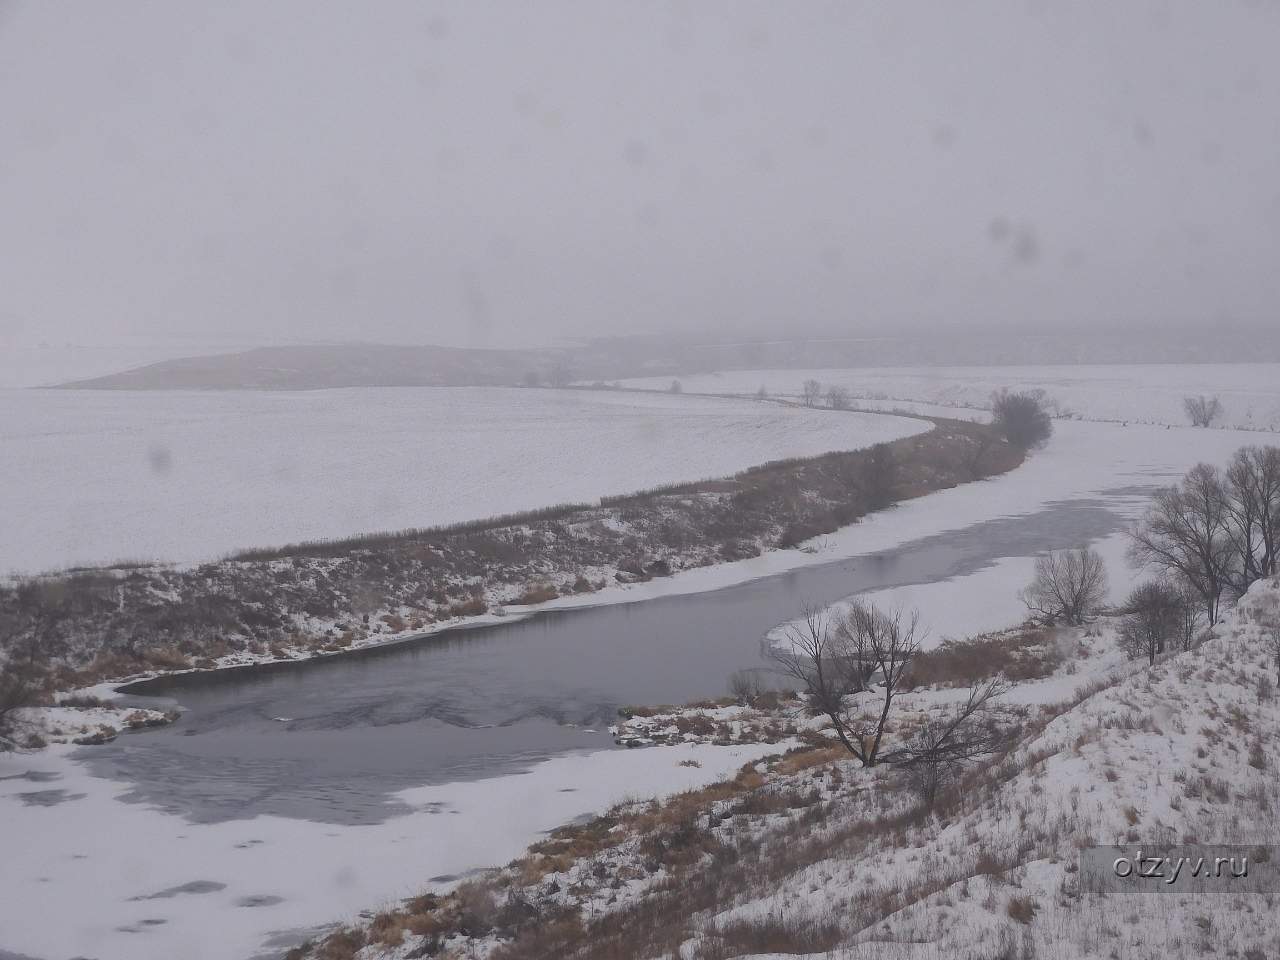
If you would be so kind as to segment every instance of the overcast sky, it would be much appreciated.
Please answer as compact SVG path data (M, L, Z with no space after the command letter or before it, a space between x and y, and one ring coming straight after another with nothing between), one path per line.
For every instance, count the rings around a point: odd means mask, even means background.
M334 339L495 345L583 334L703 330L723 334L834 332L964 323L1093 324L1137 320L1275 320L1280 293L1280 5L1274 2L1054 2L488 3L118 1L0 3L0 338L59 342L117 335L276 341Z

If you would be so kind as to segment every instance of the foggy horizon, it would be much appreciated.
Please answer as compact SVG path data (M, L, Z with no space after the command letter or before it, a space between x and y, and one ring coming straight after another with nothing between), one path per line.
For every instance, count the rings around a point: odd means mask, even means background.
M1266 328L1280 291L1280 130L1267 100L1280 78L1268 41L1280 26L1280 7L1261 5L1128 4L1107 9L1030 4L861 6L540 4L536 7L387 3L371 9L291 4L51 6L17 3L0 8L0 144L1 276L0 341L16 344L152 339L229 344L367 342L497 347L638 334L704 338L839 337L997 329L1044 335L1128 326Z

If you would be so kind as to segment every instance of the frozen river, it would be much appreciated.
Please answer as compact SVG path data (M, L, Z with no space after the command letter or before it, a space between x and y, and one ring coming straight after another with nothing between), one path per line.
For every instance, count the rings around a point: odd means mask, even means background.
M1093 542L1108 560L1113 593L1124 592L1136 574L1124 564L1125 529L1151 492L1201 460L1221 463L1242 443L1277 442L1273 434L1063 422L1049 446L1011 474L914 500L819 541L812 552L786 551L591 598L632 602L553 612L330 660L279 666L261 672L164 680L152 692L176 698L188 712L174 728L124 736L110 746L0 759L0 808L7 840L0 914L0 949L42 958L80 955L110 958L273 956L317 926L515 856L546 829L628 797L662 794L714 780L770 748L708 746L615 750L602 730L619 704L679 701L723 692L731 670L760 663L762 637L810 605L868 591L877 602L917 605L934 639L1007 625L1021 614L1016 596L1038 551ZM29 923L68 902L78 906L62 925Z
M717 590L585 609L547 612L513 622L458 629L389 647L368 649L345 656L236 672L174 676L133 687L173 697L188 711L179 725L144 737L127 737L89 754L97 771L132 783L139 798L199 820L251 817L262 813L362 824L402 813L390 796L412 785L494 775L558 751L610 746L605 729L626 704L680 703L724 695L730 671L770 665L760 645L769 629L798 615L806 604L827 604L857 593L965 577L1003 558L1032 556L1046 545L1099 541L1124 527L1125 515L1105 492L1096 498L1054 503L1029 516L988 520L957 530L913 540L883 553L808 566Z

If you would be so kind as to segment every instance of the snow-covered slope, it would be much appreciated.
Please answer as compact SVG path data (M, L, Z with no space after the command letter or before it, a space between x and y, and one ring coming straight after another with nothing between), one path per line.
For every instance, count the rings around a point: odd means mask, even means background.
M1079 848L1091 844L1275 844L1280 842L1280 780L1275 775L1280 728L1273 640L1280 627L1280 583L1259 582L1208 642L1104 688L1048 722L990 775L971 786L971 795L953 810L914 826L892 842L868 843L856 853L807 865L765 896L734 906L717 919L785 913L795 922L827 923L862 912L860 928L837 957L966 960L1001 956L1049 958L1231 956L1255 959L1280 955L1280 924L1273 897L1257 894L1150 895L1081 893L1077 869Z
M916 420L798 410L746 401L604 392L467 388L337 390L301 393L132 393L85 391L5 391L0 397L7 415L0 422L0 500L13 506L0 521L0 574L131 559L186 561L207 559L238 549L376 531L437 525L728 474L770 460L859 448L924 431L928 425Z

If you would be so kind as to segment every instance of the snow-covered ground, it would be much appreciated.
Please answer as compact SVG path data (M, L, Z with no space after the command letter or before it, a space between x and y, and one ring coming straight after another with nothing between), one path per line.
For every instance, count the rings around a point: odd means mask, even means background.
M821 370L764 370L723 372L680 378L686 392L754 395L761 387L775 396L798 394L805 379L845 387L863 406L914 409L907 401L953 408L985 409L992 391L1006 387L1014 390L1043 389L1063 416L1134 423L1185 425L1184 398L1190 395L1220 396L1223 408L1222 426L1244 429L1280 430L1280 364L1142 364L1134 365L1089 365L873 368ZM656 390L668 388L671 377L624 380L623 386Z
M639 938L638 955L778 960L799 954L848 960L1021 957L1059 958L1233 956L1256 960L1275 956L1280 937L1272 887L1252 893L1229 884L1208 897L1194 888L1147 898L1091 894L1077 869L1083 846L1118 843L1132 857L1156 844L1272 844L1277 827L1275 638L1280 626L1280 582L1258 582L1204 643L1155 663L1126 659L1118 648L1115 620L1103 620L1031 643L1047 655L1040 678L1017 682L991 707L993 718L1021 742L941 802L934 815L911 812L918 799L893 765L864 769L838 748L752 768L756 776L702 796L682 818L646 809L647 821L627 820L626 810L483 878L494 903L508 896L537 910L561 908L592 924L586 933L566 926L560 955L590 958L595 936L622 933ZM791 700L774 705L701 707L629 721L624 726L645 739L733 736L749 721L763 732L789 726L800 738L826 725ZM438 904L414 907L362 926L362 960L405 960L418 954L435 928L417 929L407 915L427 911L454 932L471 925ZM967 697L963 686L919 689L895 698L890 743ZM508 934L483 929L451 937L455 956L482 957ZM808 953L798 941L824 929L832 952ZM682 860L664 851L690 849L689 830L709 855ZM665 939L654 930L681 931L680 953L657 947ZM787 942L798 949L776 954L746 947ZM727 937L735 949L715 949Z
M784 551L744 563L822 562L839 557L865 557L868 562L904 542L986 522L1027 516L1064 502L1094 502L1129 518L1137 518L1149 503L1149 487L1171 483L1200 461L1222 464L1244 443L1280 443L1278 435L1088 422L1058 421L1050 443L1014 472L979 483L967 484L902 504L807 545L814 552ZM959 637L1006 627L1024 618L1026 610L1017 597L1018 589L1030 582L1034 557L1011 556L963 577L872 592L865 598L884 607L917 608L930 631L929 646L948 636ZM1126 563L1127 534L1122 529L1093 543L1107 564L1111 597L1119 600L1143 574ZM1066 530L1059 548L1078 546Z
M636 751L610 751L553 758L524 773L486 780L418 788L396 795L416 812L375 826L348 827L271 817L201 826L139 804L121 802L128 785L90 777L60 746L38 755L0 754L0 840L4 847L0 875L0 949L41 958L89 956L103 960L246 960L272 941L273 936L354 918L359 909L381 906L449 882L428 880L511 859L553 827L633 797L663 796L719 780L755 758L785 748L765 745L681 745Z
M241 548L453 522L633 491L661 484L726 475L768 460L857 448L927 430L920 421L865 415L835 415L747 401L605 392L467 388L406 388L304 392L202 392L0 391L6 415L0 422L0 499L11 506L0 520L0 573L129 560L191 561L210 558Z
M20 777L32 770L35 778L0 780L0 821L8 846L17 845L3 875L8 884L0 899L0 946L39 955L245 957L271 933L347 918L414 892L430 877L503 862L547 828L627 795L647 796L710 780L744 763L749 748L690 746L562 757L536 766L526 775L411 790L400 797L421 811L374 826L344 827L273 818L201 826L120 799L128 786L90 777L60 746L41 754L0 757L0 777ZM1010 475L910 501L800 550L781 551L747 561L698 570L585 598L565 598L552 605L641 599L645 596L704 589L843 556L875 556L909 540L990 520L1036 513L1055 501L1095 497L1137 512L1144 497L1126 486L1168 481L1199 459L1221 461L1247 437L1231 432L1062 422L1051 444ZM1023 613L1013 593L1025 582L1030 561L1011 560L955 580L910 589L935 637L1005 626ZM1133 575L1119 560L1120 538L1104 542L1116 591ZM77 905L64 924L27 923L54 902ZM200 881L227 885L150 900L131 900ZM236 906L262 897L284 897L257 907ZM701 761L701 768L679 766L690 755Z
M81 954L102 957L244 957L275 933L342 919L420 890L429 877L504 862L549 827L628 795L647 796L710 781L758 754L745 747L680 746L564 757L538 765L525 775L411 790L399 797L419 811L375 826L346 827L272 818L199 826L122 800L126 786L89 777L62 746L39 755L0 757L0 779L0 793L0 831L9 857L0 876L0 947L42 957ZM658 594L706 589L849 555L873 560L904 542L993 520L1030 515L1061 501L1096 500L1135 516L1145 503L1144 486L1171 481L1200 459L1221 463L1242 443L1280 442L1276 436L1136 425L1059 421L1051 444L1010 475L917 499L798 549L552 603L561 606L638 599ZM872 598L919 605L936 638L1004 627L1023 614L1014 592L1029 579L1031 559L1011 558L964 577ZM666 410L673 422L684 410L770 409L677 397L511 391L526 412L533 398L620 405L599 416L632 423ZM1135 574L1123 564L1123 536L1116 535L1099 544L1111 567L1113 593L1122 593ZM57 904L59 923L31 921ZM271 395L259 399L303 402L316 395ZM412 422L395 435L404 438L422 435ZM554 450L542 454L546 463L564 462ZM669 447L648 446L667 460ZM846 417L809 413L835 423ZM622 490L659 481L623 483ZM679 765L693 756L702 767Z
M804 868L774 890L716 917L786 915L802 923L852 914L853 898L888 890L890 912L853 936L854 944L825 955L841 960L976 958L1002 956L1053 958L1235 956L1258 960L1276 956L1280 937L1273 892L1238 892L1230 882L1211 894L1123 895L1088 893L1077 872L1078 850L1088 844L1120 844L1128 853L1162 844L1273 844L1277 841L1275 747L1280 721L1275 694L1275 639L1280 628L1280 582L1259 581L1203 646L1152 666L1130 663L1123 679L1060 715L1029 737L1005 764L1016 773L952 816L928 819L896 844L875 844L853 857L843 852ZM994 870L975 863L979 856L999 866Z

